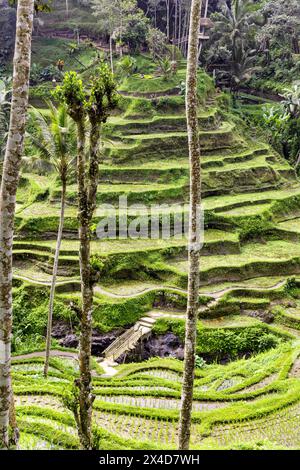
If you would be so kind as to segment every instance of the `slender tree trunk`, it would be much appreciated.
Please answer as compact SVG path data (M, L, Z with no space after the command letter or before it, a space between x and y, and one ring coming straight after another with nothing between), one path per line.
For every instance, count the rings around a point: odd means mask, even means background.
M203 18L205 18L206 19L208 15L208 4L209 0L205 0L204 14ZM201 40L199 47L198 55L198 59L199 61L202 51L204 42ZM203 35L205 32L205 28L203 25L200 29L200 31Z
M183 22L181 34L180 40L181 42L181 50L182 54L184 54L184 50L185 44L184 39L185 41L185 32L186 20L187 14L185 11L183 18Z
M79 390L79 415L78 419L80 444L82 449L91 449L91 416L89 402L90 385L91 383L90 364L91 334L89 330L89 324L91 320L92 309L89 284L90 276L90 266L89 262L90 254L89 225L87 202L87 195L85 175L86 170L85 153L85 130L83 122L79 122L77 126L78 140L78 148L77 171L79 208L78 217L79 221L80 263L81 287L82 303L80 321L80 348L79 355L80 381L78 382Z
M294 36L293 34L292 41L292 46L293 52L294 54L298 54L300 53L299 42L298 36L296 33Z
M179 429L179 450L185 450L189 449L194 379L196 340L199 288L200 246L200 218L201 184L200 147L197 113L197 75L198 53L198 41L201 12L202 0L192 0L190 23L187 68L186 101L187 126L189 150L190 174L190 203L188 253L189 259L188 292L185 339L183 383Z
M62 189L61 200L60 219L59 228L58 230L56 247L51 285L48 315L47 333L46 340L45 364L44 367L44 376L47 377L48 376L51 342L53 312L56 283L58 269L59 257L62 239L63 233L64 221L65 213L66 187L67 185L65 176L62 179Z
M82 306L80 325L80 350L79 355L80 377L79 409L81 430L80 430L81 449L91 450L91 439L92 404L93 402L91 392L91 373L90 369L91 349L91 333L92 321L93 299L93 290L91 285L90 272L90 235L89 218L86 211L80 215L80 227L79 231L80 245L80 262L81 284Z
M177 29L178 11L178 0L175 0L175 7L174 22L173 45L173 61L175 61L175 55L177 40Z
M85 135L83 125L78 125L78 170L79 212L80 265L82 304L80 323L80 350L79 357L80 371L79 394L79 420L80 426L79 433L81 448L88 450L92 447L91 427L92 419L92 408L94 397L92 394L90 365L91 355L92 318L93 304L93 282L90 263L90 225L96 205L96 198L98 182L98 149L100 137L100 127L93 124L90 133L90 154L88 175L86 169L84 154L85 148Z
M166 34L168 39L170 39L170 0L165 0L166 8Z
M120 7L120 32L119 36L120 46L119 45L120 49L119 54L121 59L123 55L123 48L122 39L123 23L123 16L122 7Z
M179 14L178 31L178 46L181 50L182 47L181 44L181 40L182 22L182 5L181 0L179 0Z
M10 403L13 398L11 382L11 345L12 323L12 250L16 196L19 179L21 160L23 153L23 148L28 100L31 48L31 42L33 22L34 0L18 0L16 36L14 62L13 85L10 123L2 177L0 197L0 446L9 447L9 417Z
M109 39L110 55L110 62L112 73L114 69L113 68L113 51L112 40L112 36L111 33Z
M65 0L66 4L66 17L70 16L69 15L69 0Z
M19 429L17 423L15 407L15 402L13 392L11 395L10 405L9 418L9 424L11 431L11 437L10 442L11 440L11 445L17 447L15 448L19 449L19 440L20 434Z

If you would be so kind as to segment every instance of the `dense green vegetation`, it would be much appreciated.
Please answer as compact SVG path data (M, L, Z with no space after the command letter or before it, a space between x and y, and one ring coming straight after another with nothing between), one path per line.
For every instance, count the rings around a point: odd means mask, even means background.
M68 103L67 72L76 71L84 86L99 74L99 67L113 67L119 95L110 116L103 115L98 185L96 193L97 205L91 225L91 270L94 289L92 324L92 379L94 395L93 445L95 449L176 449L183 367L182 363L188 272L186 235L176 238L176 222L188 214L189 172L185 108L186 44L179 40L189 13L189 2L185 2L179 33L177 2L170 2L170 12L165 11L164 2L132 1L127 2L69 1L69 12L63 2L54 1L52 11L39 13L32 49L30 104L36 108L28 113L25 153L17 196L13 258L13 383L21 449L79 449L79 443L74 415L74 380L79 378L78 356L80 289L78 222L78 189L75 172L75 128L63 121L54 123L50 99L63 115L62 100ZM199 309L197 328L197 354L191 440L191 449L300 449L299 425L300 349L300 235L299 132L300 114L298 77L300 12L297 2L235 0L230 7L223 2L211 2L209 13L213 23L201 54L198 75L198 118L201 147L202 188L205 233L201 251ZM53 333L48 378L42 376L50 290L60 217L61 177L54 155L66 153L69 157L66 181L66 205L53 312ZM8 126L12 63L10 59L14 35L14 7L5 7L7 46L0 56L0 158L2 162ZM117 227L116 239L97 238L98 226L114 213ZM131 238L122 235L120 227L125 214L136 236ZM151 217L155 217L160 236L153 239L139 234L151 230ZM94 109L86 94L81 96L87 116ZM119 197L127 198L128 208L119 208ZM121 7L124 23L121 28L118 14ZM0 12L0 43L4 18ZM91 99L104 90L95 89ZM170 233L162 234L166 222ZM93 127L87 124L88 138ZM65 86L53 94L55 86ZM173 205L169 215L167 205Z

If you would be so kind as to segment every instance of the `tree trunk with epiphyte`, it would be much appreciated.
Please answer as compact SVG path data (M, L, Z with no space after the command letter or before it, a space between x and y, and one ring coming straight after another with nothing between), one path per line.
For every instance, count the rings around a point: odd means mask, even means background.
M100 139L100 125L90 117L91 125L90 133L89 158L89 166L86 184L80 174L85 170L82 156L78 162L79 213L80 265L81 279L82 309L80 323L80 353L79 357L80 373L79 396L79 409L81 432L81 447L85 449L91 449L91 432L92 408L94 397L91 392L91 374L90 370L91 348L92 315L93 307L93 286L94 280L90 260L90 226L96 205L96 201L99 171L99 162L98 151ZM81 127L77 133L81 137L78 146L78 155L83 155L84 147L84 131Z
M180 414L178 446L180 450L188 450L190 441L193 394L195 361L199 287L200 248L201 226L200 222L201 184L200 145L197 112L198 105L197 92L197 75L198 59L199 33L201 14L202 0L192 0L190 20L187 67L186 90L186 108L189 154L190 176L190 197L189 220L188 255L188 292L185 335L184 362L181 407Z
M47 332L46 341L45 363L44 366L44 376L47 377L48 376L49 362L50 358L51 340L52 329L53 315L54 301L59 260L60 251L63 233L64 221L65 215L66 193L66 189L67 183L65 175L61 180L62 186L60 214L60 220L57 238L55 254L53 268L51 284L48 314Z
M91 388L91 373L90 369L91 349L91 328L93 304L93 291L90 282L90 236L89 229L90 219L88 211L87 188L85 177L85 159L84 155L85 149L85 132L83 124L79 123L78 128L78 151L77 170L79 209L78 217L79 221L79 253L82 303L80 323L80 343L79 362L80 374L79 393L80 443L82 449L91 449L91 431L92 411Z
M79 258L81 282L81 306L73 306L80 322L80 342L79 359L80 377L74 381L78 391L74 396L74 401L72 407L78 429L81 449L90 450L92 446L92 409L94 398L92 392L91 369L90 371L93 300L93 288L97 278L91 265L91 252L90 248L91 236L91 224L96 206L99 170L99 151L101 132L101 124L106 122L109 112L116 107L117 103L116 83L108 66L103 63L89 84L89 88L84 87L82 81L75 72L69 72L65 74L63 86L56 89L56 98L65 102L68 107L68 113L77 125L77 173L78 195L79 251ZM89 146L86 145L87 135L86 130L87 116L89 123Z
M2 176L0 196L0 447L9 447L9 415L13 396L11 380L11 346L12 324L12 249L16 200L16 194L19 180L21 161L23 153L28 96L31 55L31 44L34 7L34 0L18 0L14 64L12 96L10 122Z

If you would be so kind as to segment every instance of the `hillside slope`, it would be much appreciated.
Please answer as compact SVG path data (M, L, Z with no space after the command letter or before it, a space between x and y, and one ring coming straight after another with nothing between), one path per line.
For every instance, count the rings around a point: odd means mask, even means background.
M248 140L225 110L223 95L217 93L209 77L199 73L199 116L202 156L205 233L200 272L201 300L197 353L208 361L233 360L226 366L213 364L197 370L193 419L192 444L193 448L286 447L296 448L300 445L298 428L293 426L299 413L299 344L300 326L297 276L300 272L299 223L300 185L292 168L266 143ZM153 343L168 346L165 352L175 352L167 338L177 338L176 349L178 358L183 336L187 278L186 239L173 236L174 220L187 211L188 193L187 135L185 130L184 97L174 83L165 82L159 78L143 78L139 75L125 79L120 88L121 98L118 111L105 126L106 141L103 148L95 226L107 215L102 204L108 204L119 222L125 211L118 208L119 196L127 197L129 222L138 216L145 230L150 224L149 208L153 204L174 204L169 238L93 240L93 267L100 273L100 280L95 289L94 333L93 352L99 354L119 336L144 318L152 319L142 349L139 338L122 351L122 356L112 355L113 360L158 355ZM77 372L76 352L58 353L51 360L51 370L47 383L42 377L41 352L27 357L23 353L36 349L33 339L36 334L39 342L46 326L47 301L59 216L60 189L54 177L24 173L19 188L16 233L14 246L15 328L18 332L26 324L30 340L22 347L15 343L14 381L23 447L74 448L78 445L72 414L65 408L65 397ZM113 378L101 376L110 364L94 361L95 409L96 434L100 448L176 448L176 433L179 411L182 363L174 359L157 359L119 366L114 365L116 374ZM76 318L68 303L79 300L79 282L76 202L76 183L71 181L68 188L65 232L60 259L54 329L61 346L76 345ZM163 226L165 207L153 209L159 228ZM184 79L183 63L178 72L177 83ZM145 74L151 70L151 64L145 59Z

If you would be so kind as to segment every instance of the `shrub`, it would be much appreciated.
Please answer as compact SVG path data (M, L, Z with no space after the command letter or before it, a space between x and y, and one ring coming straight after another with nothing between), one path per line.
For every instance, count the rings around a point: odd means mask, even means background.
M298 285L295 277L291 278L288 278L287 280L284 288L286 293L293 295L294 291L298 289Z
M195 361L195 367L199 369L202 369L206 367L206 361L201 357L197 355L196 354Z
M240 240L243 241L247 241L262 236L265 232L273 227L272 223L264 217L260 216L254 216L256 217L251 217L243 219L239 224L240 226L239 230Z
M243 327L219 328L215 329L211 328L204 328L198 321L197 330L197 355L202 357L204 356L211 360L220 360L224 358L234 359L241 355L251 353L255 353L267 350L276 346L280 343L281 339L271 333L265 326ZM185 324L184 320L174 320L160 319L154 324L153 332L158 335L162 335L170 331L176 335L182 340L184 340L185 330Z

